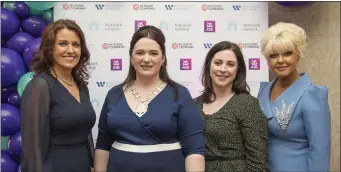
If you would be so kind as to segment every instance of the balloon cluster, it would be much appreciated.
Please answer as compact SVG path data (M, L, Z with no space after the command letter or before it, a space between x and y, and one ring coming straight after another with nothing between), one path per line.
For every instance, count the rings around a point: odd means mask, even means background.
M32 79L33 75L30 68L30 64L35 53L38 49L40 45L42 32L49 22L53 22L53 8L55 2L2 2L1 3L1 171L8 172L20 172L20 161L22 149L21 144L20 119L20 113L19 109L21 96L27 83Z

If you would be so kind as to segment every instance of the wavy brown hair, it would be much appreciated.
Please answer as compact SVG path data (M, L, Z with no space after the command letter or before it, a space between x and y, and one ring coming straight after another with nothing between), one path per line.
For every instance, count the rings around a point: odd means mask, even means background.
M50 24L44 29L40 46L38 51L35 55L32 61L31 66L33 72L37 75L43 72L46 72L51 75L50 68L54 62L53 56L54 46L56 42L56 33L62 29L66 29L74 31L79 36L81 44L81 54L80 59L78 63L72 70L72 75L76 84L80 87L87 85L88 83L89 74L87 72L87 65L89 64L90 56L89 50L87 49L84 34L80 27L77 24L70 20L65 19L61 19L54 22Z
M213 58L215 54L221 51L227 50L231 50L235 55L237 59L237 61L238 67L236 76L232 84L232 91L233 91L237 94L250 94L250 89L246 81L246 75L247 71L246 66L243 55L238 45L234 43L227 41L223 41L216 44L208 51L203 67L201 78L204 88L203 92L202 99L204 103L211 103L215 101L216 95L213 88L212 81L210 74L211 63Z

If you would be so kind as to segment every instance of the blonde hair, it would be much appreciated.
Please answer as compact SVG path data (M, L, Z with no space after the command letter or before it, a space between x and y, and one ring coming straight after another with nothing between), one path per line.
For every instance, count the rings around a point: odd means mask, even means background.
M284 53L290 51L291 51L296 54L300 57L303 57L303 53L305 49L306 45L306 32L300 27L294 24L290 23L289 23L280 22L272 26L262 35L261 42L261 49L262 53L265 57L269 57L272 54Z

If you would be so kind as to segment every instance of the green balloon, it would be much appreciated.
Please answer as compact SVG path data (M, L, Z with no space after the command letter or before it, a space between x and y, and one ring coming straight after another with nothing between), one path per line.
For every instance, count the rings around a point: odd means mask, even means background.
M20 80L18 82L17 87L17 91L19 96L21 97L23 93L25 88L29 82L30 81L31 81L34 75L34 73L33 72L29 72L25 74L20 78Z
M1 150L7 150L8 146L9 137L11 136L1 136Z
M17 2L14 1L7 1L3 3L3 7L11 11L14 11L15 7L15 3Z
M39 16L43 14L45 12L42 10L38 10L31 8L30 9L30 16Z
M35 2L31 1L26 1L28 2L23 2L31 8L37 10L41 10L43 11L51 8L55 6L56 4L56 2L44 1Z
M47 23L49 23L53 22L53 9L49 9L45 11L44 12L42 15L44 19Z

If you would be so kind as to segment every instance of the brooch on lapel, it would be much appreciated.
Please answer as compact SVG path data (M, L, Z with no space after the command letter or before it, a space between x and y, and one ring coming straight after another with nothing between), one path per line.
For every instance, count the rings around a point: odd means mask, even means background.
M281 127L283 131L285 131L290 120L291 116L291 112L293 108L294 104L294 102L292 102L288 107L287 105L284 101L283 99L282 102L282 108L280 109L277 107L274 108L274 113L278 122Z

